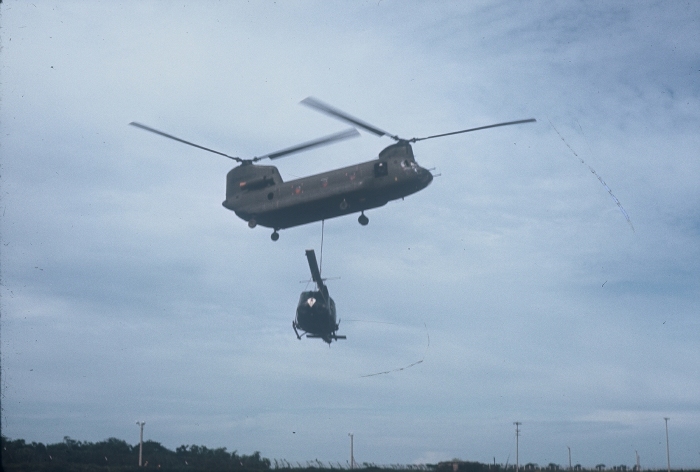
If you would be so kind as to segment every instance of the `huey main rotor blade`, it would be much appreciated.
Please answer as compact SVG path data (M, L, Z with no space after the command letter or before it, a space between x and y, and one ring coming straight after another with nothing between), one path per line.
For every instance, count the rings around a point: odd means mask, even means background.
M420 138L413 138L408 141L410 142L415 142L434 138L441 137L463 133L497 127L504 126L526 123L532 122L536 122L535 118L514 121L495 124L474 128L468 129L447 133L436 135Z
M381 137L382 136L387 135L398 141L399 138L369 124L318 100L312 97L308 97L300 102L300 103L315 109L329 115L352 124Z
M228 155L224 153L208 148L204 147L177 137L158 130L142 124L135 122L131 122L130 125L137 127L142 129L162 136L194 147L227 157L236 161L242 162L241 158Z
M312 141L307 142L269 154L252 159L255 161L266 158L275 159L291 154L310 149L320 146L327 145L334 142L359 136L359 132L354 128L350 128L350 129L332 134Z

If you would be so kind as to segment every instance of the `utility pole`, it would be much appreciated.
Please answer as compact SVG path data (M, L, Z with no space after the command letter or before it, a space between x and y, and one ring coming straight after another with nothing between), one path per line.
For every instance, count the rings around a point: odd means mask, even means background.
M354 469L354 463L355 465L354 456L354 437L353 433L348 433L348 434L350 438L350 469Z
M516 425L516 472L519 472L519 432L520 434L519 426L523 423L519 422L515 422L512 424Z
M571 449L568 445L567 447L568 451L569 463L569 468L570 472L572 470L571 457Z
M140 426L140 434L139 455L139 467L143 466L142 465L142 456L143 436L143 429L145 425L145 422L141 421L136 421L136 424Z
M666 433L667 453L667 468L668 472L672 471L671 470L670 465L670 451L669 446L668 425L668 420L671 418L665 417L664 416Z
M636 460L636 472L641 472L640 459L639 455L637 451L638 450L635 450Z

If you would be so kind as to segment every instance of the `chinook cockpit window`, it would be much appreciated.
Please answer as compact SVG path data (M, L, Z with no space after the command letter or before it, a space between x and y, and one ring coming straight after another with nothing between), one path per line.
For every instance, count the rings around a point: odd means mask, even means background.
M415 172L419 171L418 170L418 165L413 161L408 159L404 159L401 163L402 168L405 170L412 170Z

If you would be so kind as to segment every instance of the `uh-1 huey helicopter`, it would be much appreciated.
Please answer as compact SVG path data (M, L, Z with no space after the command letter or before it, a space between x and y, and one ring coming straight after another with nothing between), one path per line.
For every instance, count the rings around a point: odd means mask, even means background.
M381 137L386 135L397 142L380 151L377 158L369 161L290 181L284 182L277 168L273 166L254 164L267 157L272 160L288 155L360 135L354 128L265 155L248 159L232 156L182 139L136 122L129 124L188 145L230 158L241 164L227 173L226 198L222 205L247 222L250 229L259 225L274 229L270 239L276 242L279 238L279 230L359 212L358 222L363 226L368 224L369 220L364 212L420 191L429 185L433 178L431 172L416 163L411 144L419 141L497 127L537 121L533 118L489 125L419 138L404 139L373 126L312 97L307 97L301 103L314 109Z
M346 339L346 336L336 334L340 324L336 320L336 306L321 276L314 250L306 250L306 255L313 280L316 285L316 290L301 292L296 312L296 319L291 323L298 339L304 336L311 338L319 338L330 345L333 340ZM300 329L302 333L298 334Z

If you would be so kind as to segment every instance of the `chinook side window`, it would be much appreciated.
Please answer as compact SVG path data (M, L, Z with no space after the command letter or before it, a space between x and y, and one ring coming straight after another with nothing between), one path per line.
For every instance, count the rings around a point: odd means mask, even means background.
M377 162L374 166L374 176L376 177L380 177L388 175L388 166L386 161L379 161L381 162Z

